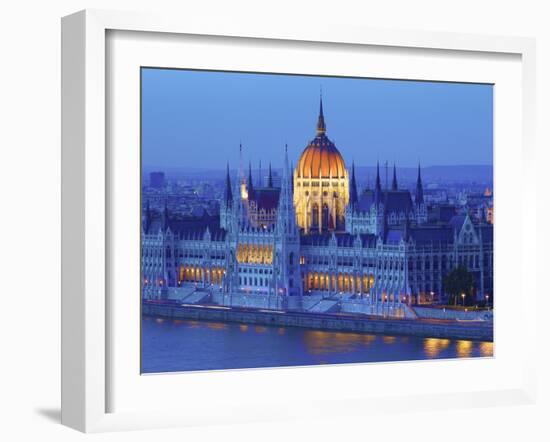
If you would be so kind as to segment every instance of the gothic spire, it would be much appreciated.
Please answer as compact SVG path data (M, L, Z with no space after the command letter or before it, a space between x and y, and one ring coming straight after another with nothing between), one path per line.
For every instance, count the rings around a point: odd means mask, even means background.
M251 162L249 162L249 170L247 186L248 200L253 199L254 190L252 178L251 166Z
M243 158L243 153L242 142L240 142L239 145L239 174L237 182L238 181L244 183L244 177Z
M263 187L261 171L261 158L259 161L258 182L258 187Z
M271 167L271 163L269 163L268 183L268 187L271 188L273 187L272 171Z
M320 97L320 108L317 126L317 136L321 136L325 134L326 132L326 128L323 111L322 95L322 91Z
M421 174L420 162L418 166L417 187L416 185L416 204L419 205L424 203L423 187L422 183Z
M228 206L232 204L233 198L231 186L229 169L229 165L227 162L226 175L225 189L224 196L224 200L226 204L226 206Z
M285 158L283 168L283 176L282 176L278 210L277 214L279 227L286 233L293 233L296 227L295 222L295 218L292 194L292 178L289 169L289 165L287 145L285 145Z
M393 192L394 191L398 190L398 187L396 173L396 166L394 162L393 171L392 188Z
M290 177L291 191L293 196L294 190L294 182L292 172L294 169L293 163L291 160L290 165L290 170L289 168Z
M375 185L374 194L375 204L377 205L381 203L382 201L382 193L380 177L379 163L377 160L377 172Z
M352 174L350 186L350 202L353 208L356 204L357 204L358 200L357 190L355 174L355 169L354 162L352 162Z

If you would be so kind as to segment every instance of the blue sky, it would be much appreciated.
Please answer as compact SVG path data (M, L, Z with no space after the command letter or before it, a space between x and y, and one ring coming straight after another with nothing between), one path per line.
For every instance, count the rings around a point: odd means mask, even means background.
M493 87L488 85L326 77L150 69L142 69L142 161L145 168L182 167L222 169L228 160L232 168L238 167L238 145L242 141L245 161L257 166L259 159L265 166L270 160L275 168L282 165L284 144L288 142L290 159L295 162L309 141L314 137L319 107L319 91L322 86L327 136L334 141L348 164L353 160L360 166L373 166L377 160L397 163L398 167L411 167L421 162L423 166L444 165L491 165L493 160Z

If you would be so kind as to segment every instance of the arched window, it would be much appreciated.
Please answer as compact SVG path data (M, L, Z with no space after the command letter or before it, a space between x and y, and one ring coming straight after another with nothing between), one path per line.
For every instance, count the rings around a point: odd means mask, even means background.
M323 204L322 217L322 229L324 230L328 230L329 226L329 208L327 203Z
M289 255L289 265L291 265L291 267L294 263L294 254L292 251Z
M316 203L312 205L312 226L314 227L318 227L319 225L319 207L317 203Z

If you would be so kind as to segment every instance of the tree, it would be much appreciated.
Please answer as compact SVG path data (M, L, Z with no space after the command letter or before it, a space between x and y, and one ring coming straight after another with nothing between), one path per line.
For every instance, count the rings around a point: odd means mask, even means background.
M468 272L467 268L463 266L459 266L446 275L443 282L445 291L449 296L449 304L457 305L462 294L469 296L473 293L474 279L472 275Z

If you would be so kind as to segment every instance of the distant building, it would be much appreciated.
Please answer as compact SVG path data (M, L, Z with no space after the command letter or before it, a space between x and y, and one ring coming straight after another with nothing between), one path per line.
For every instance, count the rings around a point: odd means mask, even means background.
M301 308L308 296L320 296L324 299L353 299L357 306L373 314L405 314L408 305L427 303L445 298L444 277L459 265L465 266L474 277L476 298L482 300L493 292L493 226L484 222L475 222L467 213L461 214L447 204L428 212L419 165L414 193L399 187L395 166L391 188L382 189L378 167L374 188L358 191L354 165L350 177L343 158L332 141L327 138L325 122L321 104L316 136L305 148L295 169L291 170L286 152L280 186L274 185L272 173L268 174L265 187L263 180L253 181L250 167L246 178L242 170L233 184L227 167L224 193L220 203L219 218L204 213L184 219L169 215L168 210L153 212L148 206L144 211L142 227L142 260L143 298L167 297L170 290L188 286L211 288L222 295L226 305L247 305L251 295L277 299L277 308Z
M165 176L164 172L151 172L149 178L149 187L156 189L163 189L165 186Z

